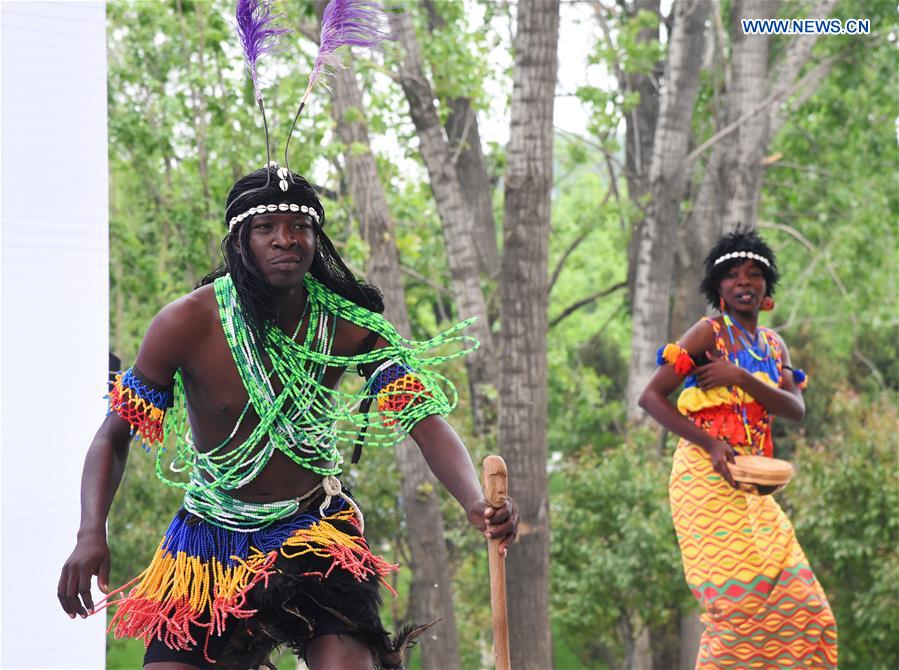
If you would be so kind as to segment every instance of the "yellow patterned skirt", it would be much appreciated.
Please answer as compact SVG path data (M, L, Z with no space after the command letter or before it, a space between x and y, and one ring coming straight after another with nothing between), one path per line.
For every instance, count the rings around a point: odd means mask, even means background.
M822 668L837 668L836 624L828 602L794 534L792 524L773 497L753 495L735 489L713 470L707 451L682 439L675 453L669 488L670 503L688 585L702 605L704 627L696 669Z

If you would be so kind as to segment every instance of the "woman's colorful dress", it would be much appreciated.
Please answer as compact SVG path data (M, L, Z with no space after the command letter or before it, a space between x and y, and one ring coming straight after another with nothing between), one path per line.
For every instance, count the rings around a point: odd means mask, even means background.
M752 494L732 488L713 468L707 450L682 439L677 446L669 486L669 498L688 585L702 606L704 629L695 668L837 668L836 624L828 602L796 538L793 527L773 496ZM700 389L694 376L688 375L677 403L679 411L708 433L731 444L737 453L772 455L771 418L764 407L739 388ZM770 385L779 386L782 378L782 352L779 338L770 329L758 328L769 355L757 358L744 348L736 353L738 365ZM693 365L682 357L687 353L678 345L668 345L659 351L659 362L673 365L680 374L686 374ZM720 323L706 319L715 332L717 352L728 355ZM795 371L796 382L804 382L804 375Z

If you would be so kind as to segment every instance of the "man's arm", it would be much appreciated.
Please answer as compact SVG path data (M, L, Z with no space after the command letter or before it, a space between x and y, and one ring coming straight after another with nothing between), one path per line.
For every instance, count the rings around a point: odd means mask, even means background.
M107 517L124 472L132 433L132 423L112 411L102 423L87 452L81 479L81 520L75 548L63 566L58 584L57 594L62 607L71 618L84 617L94 609L90 589L92 575L96 575L100 590L107 593L110 557L105 528ZM192 296L187 296L164 308L153 321L142 343L136 366L142 372L142 379L150 388L163 389L170 385L176 371L203 330L202 312L196 309Z
M476 471L469 454L456 432L441 416L431 415L423 419L414 426L410 434L419 447L430 469L444 486L462 506L466 513L468 520L489 538L502 538L501 549L504 554L517 535L519 519L517 505L508 497L504 507L494 510L485 500Z
M106 537L105 524L113 499L121 480L127 460L130 429L129 423L111 413L104 420L91 443L86 456L81 479L81 521L77 536L76 546L63 567L58 585L57 594L63 608L72 619L78 614L83 618L94 609L90 589L92 575L97 575L98 586L103 593L108 592L108 579L110 564L110 556Z
M441 483L462 506L469 521L489 538L498 538L502 539L501 548L504 554L517 535L519 517L517 505L509 497L503 508L493 510L484 497L476 471L468 451L455 431L439 414L432 414L418 421L410 430L410 434L420 449L430 469ZM351 350L358 354L364 353L386 347L388 343L382 337L374 337L371 332L350 324L348 332L352 333L353 344ZM365 378L370 378L379 368L381 361L361 366Z

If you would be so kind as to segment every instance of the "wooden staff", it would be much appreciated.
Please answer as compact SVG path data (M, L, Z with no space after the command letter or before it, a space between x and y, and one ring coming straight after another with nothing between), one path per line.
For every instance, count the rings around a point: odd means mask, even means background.
M500 546L501 538L489 538L488 546L491 603L495 664L496 670L511 670L506 593L505 565ZM489 505L495 509L501 508L505 505L507 490L507 468L503 459L496 455L489 455L483 462L483 482L485 497Z

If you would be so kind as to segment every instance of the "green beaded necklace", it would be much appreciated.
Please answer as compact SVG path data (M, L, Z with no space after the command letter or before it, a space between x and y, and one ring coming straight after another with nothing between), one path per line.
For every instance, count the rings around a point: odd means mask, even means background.
M272 367L267 371L262 354L253 338L229 274L215 281L214 286L223 332L249 399L230 436L213 449L200 453L191 438L181 372L176 373L173 407L167 412L164 427L166 439L173 434L176 447L169 469L176 473L191 469L188 483L167 478L163 464L163 448L156 456L156 474L165 484L185 490L185 508L218 525L244 531L260 528L296 512L300 503L296 500L259 504L240 501L227 494L251 481L264 469L276 448L297 464L322 476L339 475L342 459L340 448L352 445L363 428L369 445L392 446L417 422L430 414L447 414L456 406L458 398L453 382L431 369L477 348L477 339L456 334L475 320L471 318L424 342L402 338L385 318L340 296L307 275L304 280L308 297L305 309L309 316L305 339L295 341L306 313L304 312L292 337L270 324L262 348ZM390 359L413 370L428 391L395 417L396 428L386 427L380 418L358 410L377 396L372 387L373 378L352 394L321 384L327 367L346 368ZM389 346L363 354L342 357L331 353L339 318L381 335ZM260 420L242 444L231 443L251 407ZM446 356L426 356L431 349L450 344L461 345L459 350ZM276 375L284 388L277 394L271 382Z

